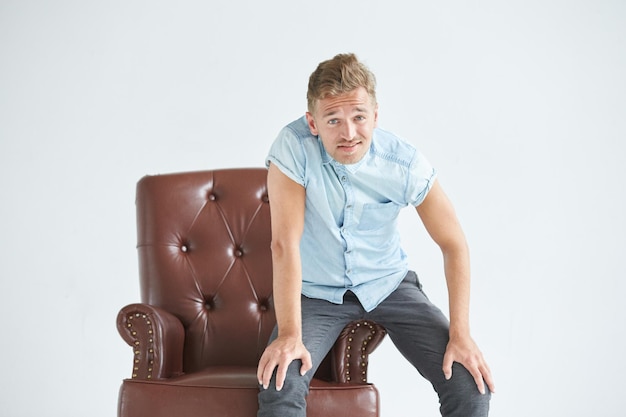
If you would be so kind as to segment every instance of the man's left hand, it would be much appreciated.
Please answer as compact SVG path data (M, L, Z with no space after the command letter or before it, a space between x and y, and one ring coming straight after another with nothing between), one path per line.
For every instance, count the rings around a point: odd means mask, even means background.
M443 365L443 371L446 379L449 380L452 376L452 368L453 362L457 362L464 366L472 375L481 394L485 394L485 382L492 393L495 393L495 385L489 367L483 357L478 347L471 337L451 337L444 356Z

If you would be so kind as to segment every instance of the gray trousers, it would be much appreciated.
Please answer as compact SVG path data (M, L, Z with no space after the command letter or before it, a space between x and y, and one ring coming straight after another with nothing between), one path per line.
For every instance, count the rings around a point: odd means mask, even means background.
M286 379L281 391L276 391L274 378L267 389L260 389L258 417L306 417L306 398L309 384L314 372L331 348L342 330L349 322L359 319L372 320L385 327L391 340L401 353L433 386L439 397L441 415L445 417L475 417L488 415L490 394L481 395L470 373L461 365L455 362L453 366L453 377L446 381L442 369L444 353L449 339L449 322L442 312L430 302L422 290L417 275L410 270L398 288L371 312L365 312L355 295L349 291L344 298L344 303L340 305L321 300L302 297L303 342L312 356L313 369L302 377L299 372L301 361L295 361L289 366ZM277 337L275 328L270 341Z

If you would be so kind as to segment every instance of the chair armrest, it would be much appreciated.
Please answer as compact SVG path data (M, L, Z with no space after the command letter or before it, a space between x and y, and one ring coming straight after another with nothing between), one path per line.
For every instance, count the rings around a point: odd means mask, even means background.
M170 313L157 307L144 304L130 304L120 310L117 319L117 328L121 336L134 350L132 379L166 379L183 373L183 360L184 328L179 319Z
M332 349L331 358L331 363L333 380L343 383L360 384L367 383L367 373L369 356L378 346L384 338L387 332L385 328L374 322L369 320L357 320L348 324L341 333Z

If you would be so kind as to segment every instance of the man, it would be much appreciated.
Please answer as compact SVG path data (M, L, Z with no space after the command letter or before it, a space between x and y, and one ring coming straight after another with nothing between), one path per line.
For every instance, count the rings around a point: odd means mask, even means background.
M271 207L274 296L277 325L270 342L260 360L257 373L260 386L258 416L296 417L306 415L306 396L310 379L345 325L355 319L373 320L385 327L392 341L404 356L433 386L439 396L442 416L487 416L494 385L489 368L470 335L469 324L470 271L468 250L464 236L451 204L436 179L435 171L421 153L410 144L390 133L377 128L378 111L374 75L352 54L341 54L320 64L310 77L307 96L308 110L305 116L285 127L271 147L268 157L268 189ZM429 234L442 250L449 297L449 320L425 297L416 274L408 269L406 255L400 246L396 221L399 210L408 205L415 207Z

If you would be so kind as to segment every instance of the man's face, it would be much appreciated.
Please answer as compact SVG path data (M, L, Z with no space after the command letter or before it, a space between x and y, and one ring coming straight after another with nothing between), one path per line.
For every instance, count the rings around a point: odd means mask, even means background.
M320 137L327 153L336 161L343 164L353 164L361 160L369 150L371 143L373 130L377 125L377 106L363 87L359 87L351 92L318 100L313 113L307 112L306 116L311 133Z

